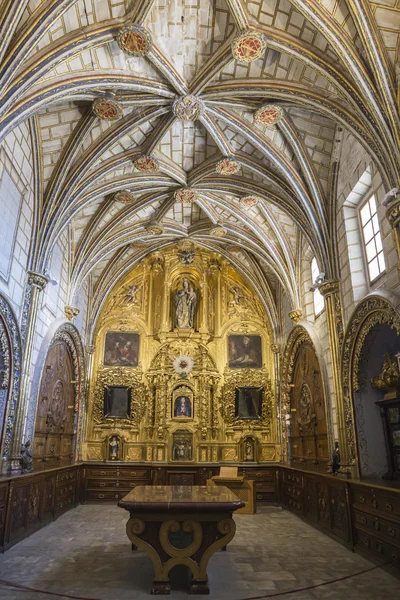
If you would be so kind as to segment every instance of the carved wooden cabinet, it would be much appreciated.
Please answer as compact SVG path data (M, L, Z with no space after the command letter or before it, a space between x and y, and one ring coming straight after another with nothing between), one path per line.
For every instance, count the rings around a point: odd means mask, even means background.
M239 475L245 476L246 478L255 482L254 484L256 497L256 502L259 504L265 502L279 502L279 471L277 468L267 467L244 467L239 470Z
M122 498L137 485L151 485L151 468L141 465L120 465L115 463L110 465L86 465L86 473L85 500L118 500Z
M353 531L355 547L362 552L372 553L376 558L392 561L400 567L400 493L393 490L360 484L351 484L351 498Z

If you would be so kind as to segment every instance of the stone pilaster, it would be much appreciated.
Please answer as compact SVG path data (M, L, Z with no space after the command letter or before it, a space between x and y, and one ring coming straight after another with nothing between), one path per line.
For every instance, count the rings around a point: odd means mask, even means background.
M20 392L18 404L16 412L12 444L11 443L10 464L11 471L18 471L20 468L20 452L23 439L25 418L28 406L31 368L34 337L36 326L40 294L45 288L49 280L45 275L28 270L28 275L25 288L21 333L23 354L22 359Z
M281 377L280 370L280 346L277 344L271 344L271 350L274 355L275 383L275 404L277 408L278 437L278 441L282 444L283 437L282 434L282 410L280 394L280 381Z
M392 228L398 255L398 268L400 268L400 188L395 188L386 194L384 198L382 203L386 208L386 216Z
M332 366L336 403L337 425L338 434L341 456L341 461L344 469L349 462L346 439L346 423L340 365L340 354L343 343L344 334L341 285L339 280L329 280L322 283L319 287L320 293L324 296L332 362ZM330 449L333 451L335 440L330 439Z

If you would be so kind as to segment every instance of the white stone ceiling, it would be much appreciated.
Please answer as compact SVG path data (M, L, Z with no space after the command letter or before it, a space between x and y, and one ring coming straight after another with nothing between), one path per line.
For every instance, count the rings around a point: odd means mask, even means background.
M35 269L45 269L58 235L67 227L72 228L73 252L71 304L85 277L91 274L98 293L106 293L113 277L128 260L133 264L152 248L189 236L194 242L219 249L257 275L259 290L284 288L295 309L299 302L295 259L300 235L307 237L324 272L335 277L334 234L328 221L332 212L332 166L338 127L356 136L378 164L385 184L393 187L399 167L400 127L396 103L394 67L398 62L400 15L399 3L392 0L365 2L361 0L62 0L2 0L8 16L0 33L0 139L28 118L37 137L37 164L41 166L40 202L43 206L38 231ZM152 36L153 46L144 57L128 56L116 42L120 27L133 23L143 26ZM240 33L249 28L266 35L267 49L255 61L247 63L233 58L231 44ZM172 110L173 101L190 93L204 101L204 115L195 121L178 121ZM111 123L94 115L91 103L111 91L122 109L121 118ZM282 107L284 119L270 129L254 121L254 112L265 103ZM153 174L140 173L133 164L140 155L153 155L159 162L159 171ZM225 156L232 156L241 167L235 175L225 177L216 172L216 164ZM192 186L198 194L194 204L184 204L173 197L181 187ZM128 206L114 200L115 192L129 190L135 200ZM244 196L256 195L260 203L246 210L239 200ZM216 224L224 228L227 235L218 239L211 233ZM146 228L155 222L164 229L155 237Z

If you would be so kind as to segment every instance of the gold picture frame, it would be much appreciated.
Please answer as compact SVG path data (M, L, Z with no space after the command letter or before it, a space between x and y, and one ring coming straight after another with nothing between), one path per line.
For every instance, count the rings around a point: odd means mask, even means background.
M184 421L192 421L194 417L194 395L192 390L189 386L181 385L173 389L171 403L171 416L172 420L181 422Z

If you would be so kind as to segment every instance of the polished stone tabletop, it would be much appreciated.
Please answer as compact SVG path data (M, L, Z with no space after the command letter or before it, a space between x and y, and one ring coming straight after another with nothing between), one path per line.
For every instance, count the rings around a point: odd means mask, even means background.
M183 510L188 511L205 512L218 510L219 511L234 511L244 506L244 502L242 501L232 492L226 486L178 486L137 486L122 499L118 502L118 506L131 511L179 511Z

